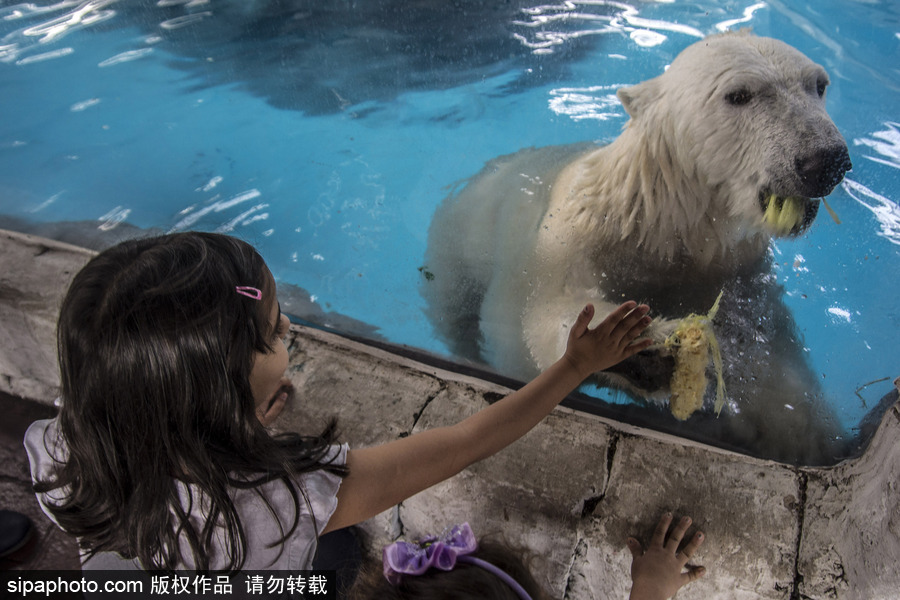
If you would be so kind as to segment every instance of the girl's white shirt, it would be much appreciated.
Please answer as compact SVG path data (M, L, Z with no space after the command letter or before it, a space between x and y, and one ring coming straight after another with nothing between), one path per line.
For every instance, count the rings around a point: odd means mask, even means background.
M326 525L337 506L337 494L342 478L324 470L301 474L295 481L300 512L297 528L285 541L283 545L275 543L289 530L294 518L294 506L290 492L281 481L272 481L257 488L268 500L278 519L254 490L234 488L232 498L240 518L246 538L246 558L243 570L310 570L317 545L317 535ZM65 443L59 434L57 419L35 421L27 430L24 441L34 481L51 479L54 464L65 461L68 455ZM183 508L191 510L190 519L199 525L204 521L208 505L196 486L176 480ZM115 552L103 552L84 562L81 568L90 570L140 569L136 560L125 559ZM216 535L210 557L212 571L226 567L224 536ZM57 523L47 506L57 502L66 495L66 489L59 489L36 495L44 514ZM346 465L348 445L334 445L325 459L335 465ZM190 548L183 542L182 556L191 557ZM178 569L192 570L195 565L185 564Z

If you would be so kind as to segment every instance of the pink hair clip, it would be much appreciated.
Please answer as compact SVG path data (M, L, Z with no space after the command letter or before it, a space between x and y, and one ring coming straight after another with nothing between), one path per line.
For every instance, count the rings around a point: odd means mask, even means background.
M253 287L247 286L236 286L235 290L239 294L246 296L255 300L262 300L262 292L258 289Z

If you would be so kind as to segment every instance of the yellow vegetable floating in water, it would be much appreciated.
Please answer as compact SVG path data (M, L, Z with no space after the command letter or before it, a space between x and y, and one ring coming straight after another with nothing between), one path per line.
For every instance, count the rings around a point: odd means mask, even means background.
M680 420L685 420L701 407L707 386L706 370L711 352L717 379L715 410L718 416L723 406L725 399L725 386L722 373L722 362L719 347L712 328L712 322L717 312L722 295L721 291L710 311L705 315L692 314L682 319L675 331L666 339L665 346L673 351L675 362L674 370L670 383L671 396L669 401L671 414Z

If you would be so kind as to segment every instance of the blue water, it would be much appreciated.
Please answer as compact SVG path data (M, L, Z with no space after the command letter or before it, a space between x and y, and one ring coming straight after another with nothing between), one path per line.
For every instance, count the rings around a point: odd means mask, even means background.
M843 222L837 226L823 210L805 237L773 244L776 269L827 395L848 427L854 427L900 373L898 354L900 274L900 8L896 2L562 2L555 4L513 2L486 8L477 3L336 2L332 3L192 0L0 3L0 213L2 226L86 220L82 228L111 233L131 225L165 231L192 229L229 232L257 245L280 283L298 286L319 308L320 323L444 355L424 314L419 288L428 227L435 208L457 182L477 172L488 159L526 147L614 138L627 120L614 91L660 73L681 49L707 34L741 26L786 41L825 67L833 80L828 92L828 110L849 144L854 169L828 200Z

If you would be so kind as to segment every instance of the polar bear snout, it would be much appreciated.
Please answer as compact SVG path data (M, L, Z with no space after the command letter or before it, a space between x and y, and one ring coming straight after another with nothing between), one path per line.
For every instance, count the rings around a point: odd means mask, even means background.
M852 165L846 145L840 144L821 149L806 155L797 157L794 162L795 170L801 184L801 193L805 196L813 198L827 196L843 178L845 173L851 169Z

